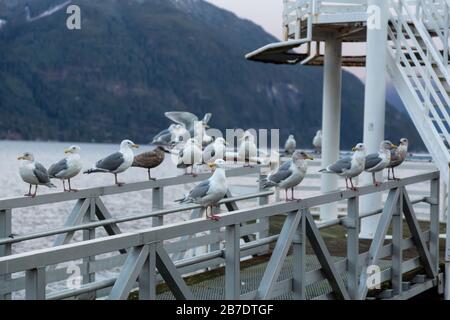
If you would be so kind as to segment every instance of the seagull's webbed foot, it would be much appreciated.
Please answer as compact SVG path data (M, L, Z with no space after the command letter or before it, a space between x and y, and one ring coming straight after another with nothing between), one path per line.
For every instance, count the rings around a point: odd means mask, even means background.
M77 192L80 190L72 188L71 188L67 191L72 192Z
M155 181L158 179L151 177L149 177L149 181Z
M28 193L23 195L26 197L33 197L33 194L32 193Z
M116 186L121 187L125 185L125 183L123 182L116 182Z
M220 221L221 219L221 217L217 215L210 215L212 216L208 217L210 220L215 221Z

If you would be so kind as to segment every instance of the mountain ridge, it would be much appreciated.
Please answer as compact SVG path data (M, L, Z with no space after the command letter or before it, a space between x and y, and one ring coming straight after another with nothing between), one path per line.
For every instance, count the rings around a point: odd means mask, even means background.
M150 141L153 135L168 126L169 122L163 115L164 111L175 110L190 111L199 115L209 112L213 113L211 124L221 130L228 128L280 128L283 139L292 133L296 135L300 147L310 146L312 137L321 124L322 86L322 68L310 67L274 66L245 61L244 54L276 40L259 26L201 0L118 0L76 1L82 10L82 31L70 31L65 28L65 9L33 22L26 22L24 7L28 1L32 17L64 1L50 0L0 0L0 18L7 21L0 34L0 54L0 138L115 142L125 137L144 142ZM362 126L364 91L363 83L351 74L343 71L342 148L349 148L362 139ZM386 136L395 141L406 134L415 148L424 148L408 116L387 105Z

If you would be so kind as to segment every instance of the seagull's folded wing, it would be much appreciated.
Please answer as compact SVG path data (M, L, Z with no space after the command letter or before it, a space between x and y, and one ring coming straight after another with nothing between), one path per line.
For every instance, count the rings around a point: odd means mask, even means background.
M117 170L124 161L123 154L119 152L117 152L113 154L101 160L100 160L96 163L96 167L99 169L103 169L108 171L112 171Z
M45 167L39 163L35 163L35 168L33 171L34 175L35 175L39 182L44 184L50 182L50 180L48 174L48 173Z
M351 163L352 159L351 157L347 157L339 160L335 163L329 166L328 169L329 171L337 173L341 173L345 170L349 170L351 167Z

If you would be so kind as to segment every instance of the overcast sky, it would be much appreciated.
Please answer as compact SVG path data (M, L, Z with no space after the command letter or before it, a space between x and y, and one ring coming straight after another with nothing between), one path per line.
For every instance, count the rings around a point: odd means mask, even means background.
M206 0L218 6L233 12L239 17L249 19L262 26L264 29L278 38L281 38L282 32L282 20L283 0Z

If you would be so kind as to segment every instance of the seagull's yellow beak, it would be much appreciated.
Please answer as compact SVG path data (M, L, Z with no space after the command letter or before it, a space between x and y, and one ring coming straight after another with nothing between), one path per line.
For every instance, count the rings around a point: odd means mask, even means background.
M352 152L355 152L357 150L356 147L353 147L352 150Z
M394 148L398 148L398 146L394 144L391 144L391 147Z
M213 170L217 168L215 167L217 167L215 163L208 163L208 167Z
M307 155L306 159L310 160L314 160L314 158L312 156L308 155Z
M65 149L64 152L65 154L72 153L72 150L70 149Z
M139 145L138 144L134 144L130 146L133 148L139 148Z
M24 156L20 156L16 159L19 160L25 160L25 157Z
M229 143L225 141L225 145L228 146L229 146Z

